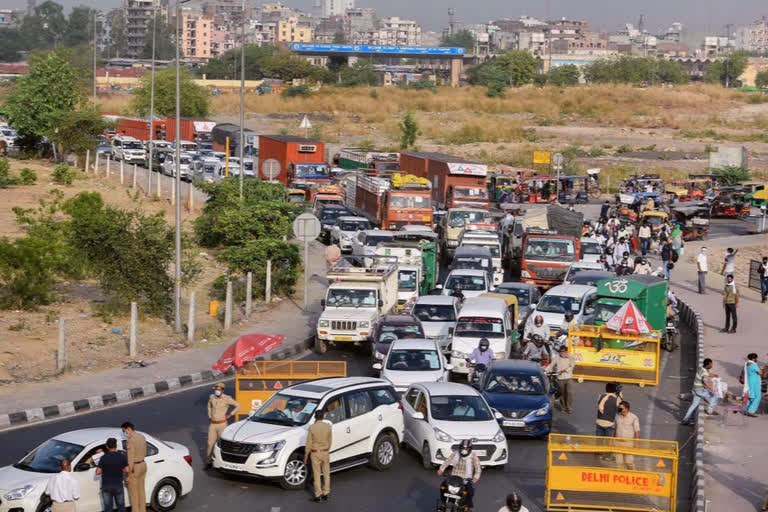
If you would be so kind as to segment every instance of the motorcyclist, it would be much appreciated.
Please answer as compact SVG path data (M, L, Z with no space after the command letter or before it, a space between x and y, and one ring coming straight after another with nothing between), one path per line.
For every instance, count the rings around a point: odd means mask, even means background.
M469 357L470 361L474 364L469 369L468 378L468 382L472 384L475 371L476 364L484 364L488 369L494 358L494 353L489 348L490 344L488 338L482 338L479 342L478 347L473 350Z
M463 302L465 297L462 291L462 286L459 282L454 286L452 295L457 298L460 302Z
M538 335L533 335L532 339L533 343L528 343L523 353L523 359L541 363L543 361L549 361L549 355L546 347L544 344L544 339Z
M436 473L441 477L448 466L452 466L451 472L451 476L457 476L464 479L467 493L466 504L469 508L473 508L474 485L478 482L482 472L478 456L473 451L472 439L465 439L460 442L458 449L451 454L440 467Z
M531 341L533 336L537 335L544 339L549 336L549 330L544 324L544 320L542 315L536 315L534 319L534 324L528 330L526 334L526 341Z
M507 495L505 503L507 504L501 508L498 512L529 512L527 508L522 505L522 499L518 493L514 492Z

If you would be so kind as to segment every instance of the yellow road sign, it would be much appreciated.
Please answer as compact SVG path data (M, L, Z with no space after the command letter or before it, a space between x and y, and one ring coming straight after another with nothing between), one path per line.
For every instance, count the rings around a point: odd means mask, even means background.
M670 483L673 479L669 473L623 470L607 468L559 466L550 467L551 489L561 491L583 491L609 493L640 494L667 497L671 494Z
M550 164L551 160L551 153L547 151L533 151L533 164Z

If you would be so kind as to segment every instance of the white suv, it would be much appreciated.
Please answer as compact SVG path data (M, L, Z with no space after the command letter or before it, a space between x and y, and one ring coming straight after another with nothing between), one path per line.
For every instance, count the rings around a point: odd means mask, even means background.
M234 423L225 429L213 452L213 466L223 472L253 476L276 481L285 489L297 490L304 488L310 470L304 462L304 450L309 427L314 421L314 412L318 408L327 412L326 418L333 423L330 457L331 471L336 471L367 463L377 470L390 469L403 438L404 424L402 407L392 386L383 380L366 377L323 378L301 383L283 389L245 420Z
M135 138L124 136L117 136L112 139L112 150L114 159L118 161L122 160L128 163L145 164L147 152L142 142Z

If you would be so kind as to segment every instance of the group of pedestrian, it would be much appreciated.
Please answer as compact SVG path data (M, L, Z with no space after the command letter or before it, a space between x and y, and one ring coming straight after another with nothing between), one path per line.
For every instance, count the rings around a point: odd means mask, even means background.
M631 440L640 438L640 429L639 418L632 412L630 403L622 398L620 391L616 383L606 383L605 391L598 399L595 434L599 437L615 437L614 446L622 446L631 447L635 444ZM600 460L607 461L615 461L619 467L630 470L634 470L634 457L630 454L616 454L616 456L602 455Z
M118 450L118 439L108 438L105 444L105 450L98 459L95 473L101 477L101 493L104 510L110 512L115 509L119 512L125 512L124 486L128 489L132 512L146 512L145 482L146 474L146 440L143 435L135 431L134 424L125 421L121 427L125 441L125 451ZM79 482L72 476L71 460L64 458L60 464L60 472L53 475L48 480L45 491L51 502L52 512L74 512L80 496Z

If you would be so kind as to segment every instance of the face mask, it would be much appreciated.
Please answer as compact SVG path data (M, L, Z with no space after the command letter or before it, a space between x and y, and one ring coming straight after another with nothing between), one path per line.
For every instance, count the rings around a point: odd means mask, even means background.
M215 390L214 393L215 396L221 396L222 394L221 390Z
M471 454L469 453L471 452L462 450L461 452L460 450L460 455L463 457L467 457Z
M489 348L485 346L480 345L482 346L480 346L480 351L483 352L487 350Z
M128 437L127 433L123 431L122 433L121 431L121 436L122 440L127 440L128 438Z

